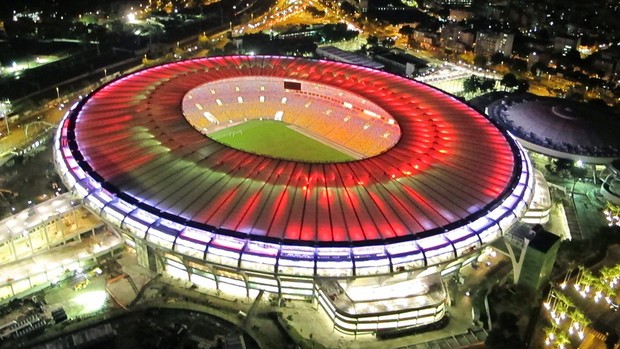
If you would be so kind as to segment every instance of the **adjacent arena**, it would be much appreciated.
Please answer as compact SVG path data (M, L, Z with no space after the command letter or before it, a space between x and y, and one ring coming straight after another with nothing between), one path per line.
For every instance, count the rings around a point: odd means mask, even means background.
M620 158L620 139L616 133L620 128L620 118L618 114L613 108L603 105L579 102L561 98L543 97L530 94L520 94L506 97L491 103L487 108L487 115L492 119L497 122L500 127L507 130L518 138L525 148L555 158L563 158L590 164L609 164L614 160Z
M481 248L507 233L526 211L531 200L534 177L527 157L517 143L483 116L452 97L420 83L372 69L340 63L296 58L261 56L228 56L177 62L146 69L107 84L74 106L63 120L56 139L55 162L65 184L112 227L121 232L128 246L136 251L140 264L155 271L163 271L201 286L254 298L261 290L274 299L302 298L318 302L340 331L360 333L409 328L437 322L444 318L449 300L442 280L476 258ZM248 122L277 121L305 136L346 154L348 158L327 161L306 158L305 148L289 157L223 143L208 137L211 133ZM264 141L280 142L266 133Z

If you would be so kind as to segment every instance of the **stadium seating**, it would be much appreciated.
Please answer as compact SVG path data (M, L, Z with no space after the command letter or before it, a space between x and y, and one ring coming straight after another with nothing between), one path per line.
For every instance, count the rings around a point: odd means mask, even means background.
M343 103L343 94L336 89L319 85L309 86L308 90L296 91L284 89L282 79L265 79L258 83L252 78L244 78L203 85L190 91L191 99L185 98L183 102L183 110L186 117L195 128L209 132L244 121L260 119L274 119L277 113L282 113L282 121L294 126L311 137L341 146L362 157L376 155L396 143L400 133L398 127L379 117L379 111L365 114L366 101L357 96L345 95L353 101ZM213 122L204 116L205 111L210 113L217 122ZM153 98L166 98L164 90Z

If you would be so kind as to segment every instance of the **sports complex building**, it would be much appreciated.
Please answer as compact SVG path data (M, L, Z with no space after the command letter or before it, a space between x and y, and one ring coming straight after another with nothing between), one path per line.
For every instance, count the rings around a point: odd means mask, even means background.
M620 178L618 170L618 162L620 158L620 138L617 133L620 128L620 115L612 108L605 105L586 103L560 98L543 97L530 94L518 94L499 99L486 106L486 114L502 128L513 134L525 148L536 153L552 158L570 159L579 164L588 164L593 169L592 174L600 179L602 184L600 191L605 199L620 205Z
M453 97L417 82L368 68L335 62L271 56L224 56L176 62L139 71L105 85L75 105L62 122L56 138L55 161L64 183L95 213L122 235L127 245L136 251L140 265L210 288L254 298L262 290L274 299L299 298L317 301L340 331L357 333L409 328L437 322L445 317L449 298L442 280L477 258L481 248L508 233L527 211L533 196L534 178L529 159L517 143L485 117Z

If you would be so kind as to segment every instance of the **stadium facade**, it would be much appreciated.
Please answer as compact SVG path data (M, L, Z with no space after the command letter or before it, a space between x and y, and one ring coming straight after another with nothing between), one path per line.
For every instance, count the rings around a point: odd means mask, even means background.
M210 288L251 297L263 290L275 299L302 298L318 302L340 331L357 333L410 328L434 323L444 319L449 298L442 280L477 258L481 248L507 234L526 212L533 196L534 177L529 160L518 144L485 117L453 97L418 82L363 67L334 62L285 57L257 56L226 56L176 62L139 71L105 85L75 105L62 121L55 141L55 162L65 184L92 210L123 235L127 245L136 251L140 265ZM208 137L211 131L253 120L279 120L307 135L349 150L356 160L336 162L304 161L269 156L227 146Z

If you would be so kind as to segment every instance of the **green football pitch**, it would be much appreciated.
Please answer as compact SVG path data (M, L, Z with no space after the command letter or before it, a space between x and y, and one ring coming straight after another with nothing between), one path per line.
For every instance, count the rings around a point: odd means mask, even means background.
M244 123L210 133L209 137L234 148L258 154L285 159L310 162L337 162L354 160L354 158L292 129L284 122L269 120L251 120Z

